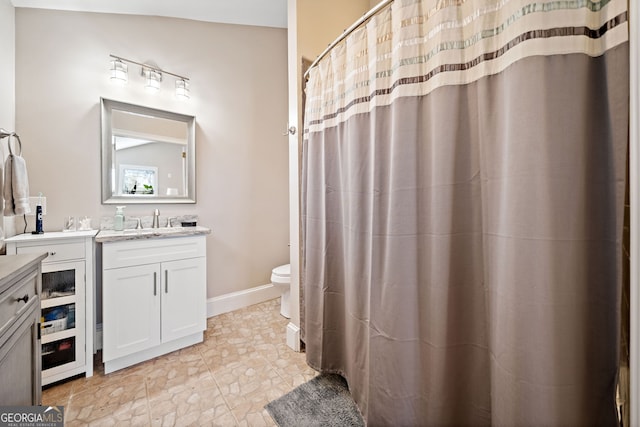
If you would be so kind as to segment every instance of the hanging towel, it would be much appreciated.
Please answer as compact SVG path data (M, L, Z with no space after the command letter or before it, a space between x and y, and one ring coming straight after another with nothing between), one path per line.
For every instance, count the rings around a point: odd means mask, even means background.
M8 216L29 214L31 211L29 203L29 188L26 162L21 156L10 154L7 158L5 165L4 199L5 198L4 216Z
M12 155L9 155L6 160L5 164L4 173L5 176L3 189L4 203L4 216L11 216L15 215L11 183L12 163L11 159Z

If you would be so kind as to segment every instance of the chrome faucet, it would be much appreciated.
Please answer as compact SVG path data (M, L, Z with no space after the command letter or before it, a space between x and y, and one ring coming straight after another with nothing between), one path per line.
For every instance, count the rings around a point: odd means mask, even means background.
M155 209L154 212L152 227L153 228L159 228L159 216L160 214L159 209Z

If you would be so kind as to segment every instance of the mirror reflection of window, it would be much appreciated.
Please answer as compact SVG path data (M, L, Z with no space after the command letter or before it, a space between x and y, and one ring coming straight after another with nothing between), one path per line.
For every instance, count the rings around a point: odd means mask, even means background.
M152 196L156 195L157 184L158 168L150 166L120 164L119 182L120 183L118 187L119 191L118 195L143 195Z

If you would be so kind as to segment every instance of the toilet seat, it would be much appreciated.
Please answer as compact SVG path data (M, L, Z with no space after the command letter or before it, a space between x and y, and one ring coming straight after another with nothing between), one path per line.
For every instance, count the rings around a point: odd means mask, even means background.
M272 270L271 281L273 283L290 283L290 277L291 273L290 264L282 265L277 267Z

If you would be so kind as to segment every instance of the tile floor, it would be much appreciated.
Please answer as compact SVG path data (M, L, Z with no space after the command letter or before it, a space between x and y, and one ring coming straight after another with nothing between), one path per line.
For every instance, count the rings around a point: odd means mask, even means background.
M288 320L279 315L280 300L276 299L235 311L210 318L203 343L106 375L97 355L94 376L90 378L79 378L48 387L43 392L43 405L63 405L65 409L65 426L100 426L123 425L158 426L276 426L269 414L263 409L264 405L314 377L317 372L306 365L304 353L296 353L285 345L285 330Z

